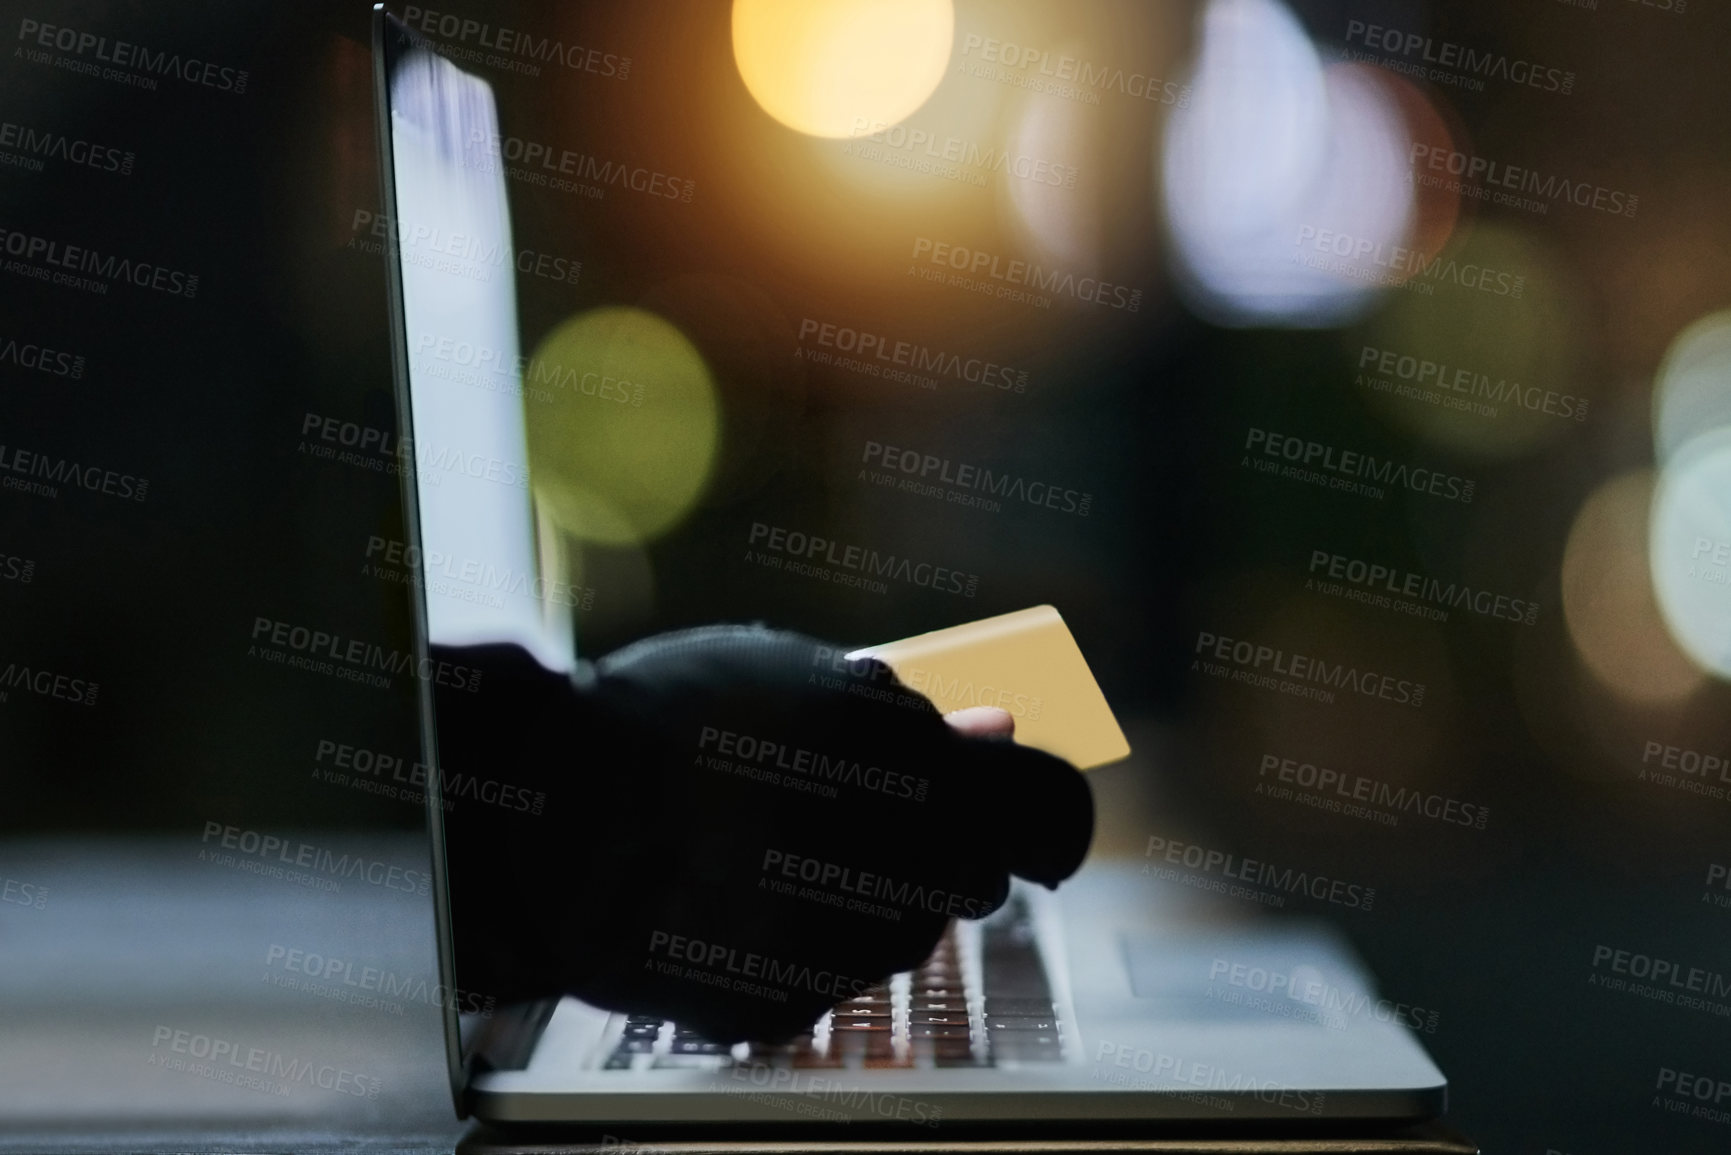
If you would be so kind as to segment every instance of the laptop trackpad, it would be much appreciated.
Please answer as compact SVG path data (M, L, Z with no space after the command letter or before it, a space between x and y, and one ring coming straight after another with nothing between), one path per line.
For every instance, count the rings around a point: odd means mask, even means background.
M1275 1017L1339 1028L1368 1010L1376 997L1367 974L1338 935L1323 924L1300 924L1258 929L1235 928L1174 933L1128 932L1120 940L1132 992L1139 999L1157 1002L1159 1017L1189 1020L1239 1020Z

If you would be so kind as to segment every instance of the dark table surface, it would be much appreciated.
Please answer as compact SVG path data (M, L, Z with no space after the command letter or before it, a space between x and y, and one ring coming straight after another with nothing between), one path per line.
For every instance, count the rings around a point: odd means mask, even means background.
M415 891L427 852L423 837L395 833L285 836L329 855L325 870L297 873L282 857L222 847L222 836L12 843L2 854L5 876L29 884L31 903L0 903L0 1152L320 1152L403 1153L579 1150L602 1136L502 1135L455 1118L443 1060L431 898ZM631 1148L677 1150L676 1144L633 1134ZM1218 1150L1201 1137L1200 1144L1161 1150ZM334 878L346 854L355 872Z
M304 839L322 849L367 859L360 875L337 879L334 891L241 869L267 861L193 838L156 841L34 843L7 847L5 873L35 886L41 905L7 904L0 911L0 1149L26 1151L449 1151L464 1129L452 1111L443 1060L431 904L429 897L364 881L373 861L424 871L424 840L395 834ZM201 1060L194 1055L226 1045L241 1059ZM249 1075L273 1086L241 1085Z

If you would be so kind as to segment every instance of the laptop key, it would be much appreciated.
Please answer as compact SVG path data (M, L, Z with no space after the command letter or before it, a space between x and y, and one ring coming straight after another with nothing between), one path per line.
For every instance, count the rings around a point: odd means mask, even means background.
M970 1017L965 1008L958 1010L909 1009L908 1020L910 1026L917 1024L956 1024L967 1025L970 1021Z
M932 1039L970 1039L971 1031L967 1023L956 1024L910 1023L908 1030L908 1037L913 1040Z
M839 1018L832 1020L831 1027L832 1034L840 1032L856 1033L867 1032L879 1032L887 1034L892 1030L892 1021L888 1018L856 1018L850 1017L845 1019Z
M1043 1054L1060 1055L1063 1050L1059 1036L1049 1035L1006 1037L999 1035L989 1035L985 1049L993 1056L1000 1058L1013 1058L1036 1057Z
M984 1001L984 1012L988 1015L1044 1015L1049 1016L1055 1013L1055 1007L1051 1000L1042 998L1019 998L988 995Z
M731 1045L713 1043L694 1038L680 1039L676 1037L671 1044L670 1053L676 1055L724 1056L731 1054Z

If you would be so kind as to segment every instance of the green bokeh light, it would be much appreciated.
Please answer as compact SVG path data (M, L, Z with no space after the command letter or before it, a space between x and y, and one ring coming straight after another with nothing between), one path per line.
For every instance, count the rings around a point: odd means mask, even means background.
M675 326L654 314L637 308L609 307L584 313L561 324L536 349L524 378L531 477L536 498L559 527L577 539L606 544L638 544L669 531L696 504L711 472L718 446L719 416L715 386L700 352Z

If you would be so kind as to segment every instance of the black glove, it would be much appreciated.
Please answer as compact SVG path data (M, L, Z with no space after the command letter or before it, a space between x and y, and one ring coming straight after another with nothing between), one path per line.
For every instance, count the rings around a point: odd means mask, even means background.
M437 657L483 670L478 691L437 689L440 763L447 780L447 834L460 988L504 1001L566 993L603 1008L670 1017L718 1042L785 1038L805 1031L829 1007L925 960L952 916L981 917L1004 903L1012 873L1052 887L1078 869L1093 835L1093 801L1084 778L1061 759L1010 742L963 737L878 661L846 662L839 650L798 634L726 625L664 635L627 647L568 678L547 672L514 646L442 650ZM518 809L473 798L477 780L497 780L513 800L546 794L543 806Z

